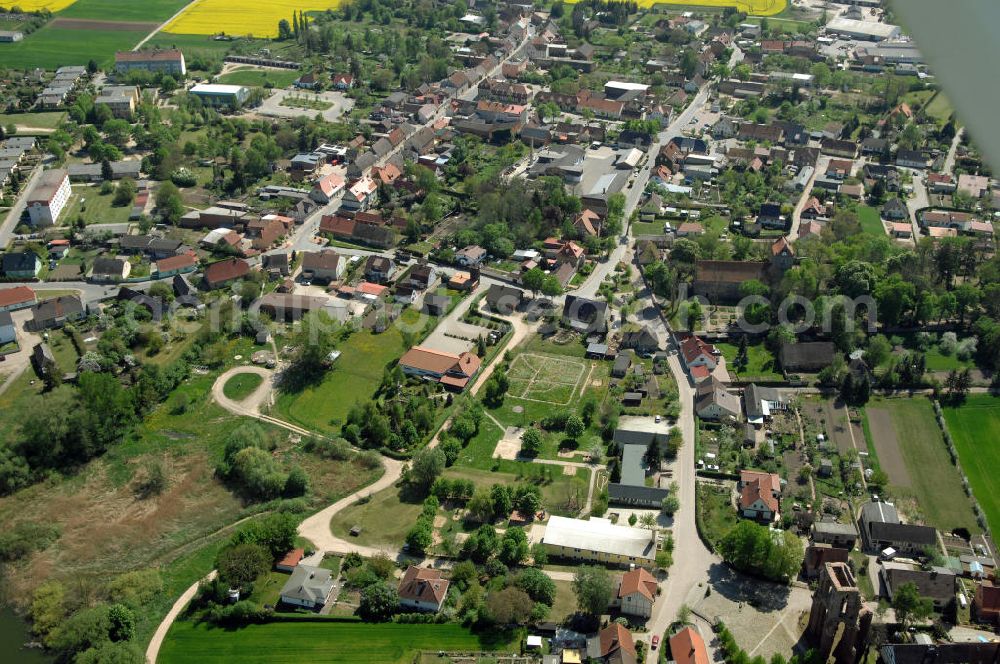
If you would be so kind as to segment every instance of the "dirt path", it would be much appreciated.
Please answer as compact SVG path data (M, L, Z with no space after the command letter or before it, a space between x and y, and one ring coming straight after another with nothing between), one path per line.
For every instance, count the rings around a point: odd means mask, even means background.
M147 647L145 655L147 664L155 664L159 650L173 622L180 614L197 593L200 584L204 581L212 581L218 573L213 569L209 574L188 588L175 602L156 630Z
M139 42L132 50L137 51L148 41L157 34L164 29L167 25L186 11L194 1L194 0L186 4L173 15L154 29Z

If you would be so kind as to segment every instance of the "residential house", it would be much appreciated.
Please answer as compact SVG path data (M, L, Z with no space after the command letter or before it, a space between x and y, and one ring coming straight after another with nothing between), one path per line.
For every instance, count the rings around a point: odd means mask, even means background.
M745 410L748 422L752 424L762 424L771 418L775 412L787 410L787 402L776 388L760 386L752 383L743 392Z
M331 173L317 180L309 194L311 199L322 205L328 204L344 191L345 183L344 179L339 175L335 173Z
M41 260L35 252L29 251L21 252L9 252L4 254L0 260L0 268L6 278L13 280L32 280L36 278L41 270L42 264Z
M458 354L435 350L418 346L414 346L400 358L399 365L405 374L436 380L449 389L457 391L463 391L471 380L480 369L482 361L477 355L469 352Z
M419 290L425 290L431 287L436 281L436 273L433 267L427 264L416 264L409 272L407 278L408 283Z
M102 88L94 100L95 105L99 104L107 106L115 118L126 119L132 119L140 99L139 87L132 85L124 85L120 86L110 85Z
M269 275L274 276L287 277L290 272L289 257L287 253L283 252L267 254L262 256L262 267Z
M920 596L932 600L934 609L939 612L955 599L956 589L956 575L948 569L943 567L933 567L929 570L919 569L912 565L890 561L884 561L880 572L887 598L891 601L896 591L905 584L911 584L915 585Z
M489 311L505 316L511 315L523 302L525 298L524 291L513 287L500 284L492 284L486 294L485 300Z
M974 198L980 198L986 195L990 187L990 180L987 176L968 174L964 173L959 175L957 185L957 190L966 194Z
M131 265L130 261L117 258L101 257L94 260L90 277L93 282L114 282L123 280L127 278L131 271Z
M909 212L905 203L899 198L893 197L888 199L881 209L881 215L883 219L894 221L898 221L909 218Z
M757 215L755 219L755 224L760 228L770 230L779 230L784 231L788 229L789 221L786 216L782 214L780 205L773 203L764 203L760 207Z
M893 504L877 501L871 501L862 506L858 522L859 529L864 550L871 553L881 553L890 548L897 554L904 556L923 556L926 547L937 547L937 532L933 527L920 525L905 524L900 521L898 513Z
M687 626L677 632L669 638L670 659L676 664L707 664L711 663L703 638L692 626Z
M681 357L688 372L693 374L693 370L698 367L704 367L708 372L715 371L721 352L712 345L706 342L696 335L689 335L681 340L679 348Z
M766 522L773 522L779 515L779 508L782 491L780 477L776 474L750 470L742 470L738 484L739 498L739 509L741 516Z
M623 378L627 375L632 363L633 354L627 351L621 351L615 358L611 371L611 376L614 378Z
M301 269L303 278L327 282L338 280L344 272L346 261L341 260L341 256L335 251L331 249L326 249L319 251L303 252Z
M367 210L377 202L378 198L378 186L374 179L369 176L363 176L352 183L346 190L343 196L341 206L349 210L356 211Z
M729 421L738 420L741 414L740 399L738 395L729 391L722 382L713 376L709 376L696 386L694 408L696 413L701 419L717 421Z
M608 519L591 517L588 521L552 515L547 524L541 542L550 556L608 564L644 566L649 567L655 563L657 545L655 531L614 524Z
M372 255L366 261L364 274L367 281L379 284L385 284L389 282L394 269L394 265L391 259L385 256L377 255Z
M455 253L455 259L458 264L467 267L475 267L480 265L487 255L486 249L477 245L470 245L460 250Z
M598 301L567 294L562 314L562 323L574 330L586 334L603 334L607 328L607 313L608 307L606 302Z
M452 274L448 281L448 287L455 290L462 291L471 291L478 287L480 280L480 271L475 268L468 271L457 271Z
M926 178L926 186L931 192L937 194L953 194L957 187L956 183L953 177L949 174L929 173Z
M334 88L338 90L346 90L353 87L354 77L350 74L339 73L331 75L331 83Z
M619 347L634 349L637 353L644 354L651 354L659 349L659 341L657 337L650 327L645 325L634 329L623 331Z
M854 160L857 156L858 146L857 142L826 137L820 140L820 145L822 153L834 156L844 157Z
M622 613L643 618L651 618L653 605L658 591L658 582L645 568L639 567L626 572L622 577L617 594L616 603Z
M895 164L900 167L904 167L918 169L922 170L927 168L929 164L927 157L921 151L900 149L896 152Z
M308 565L299 564L295 568L290 577L280 591L280 599L283 603L315 610L321 609L329 600L335 586L331 571L327 569Z
M83 318L87 315L87 311L79 297L75 296L60 296L37 303L31 308L32 316L30 328L35 331L53 328L61 327L67 322L71 322Z
M45 341L35 345L32 351L31 361L38 375L42 377L59 368L49 345Z
M194 271L198 264L197 258L192 254L181 254L156 261L153 271L156 277L160 279Z
M237 280L244 278L250 272L250 265L245 261L238 258L230 258L212 264L207 267L204 272L204 283L207 289L215 289Z
M404 574L398 585L398 594L400 606L405 609L411 609L417 611L427 611L436 613L441 609L446 598L450 582L442 577L442 571L437 569L423 568L410 565Z
M835 348L833 342L790 342L784 341L781 346L779 352L779 360L782 370L789 372L795 372L800 371L810 373L817 372L831 363L835 352Z
M616 622L612 622L600 631L597 636L592 638L588 643L587 654L591 660L598 660L606 664L635 664L638 660L634 640L627 627Z
M36 294L30 287L24 286L19 286L15 287L0 289L0 311L7 312L15 311L33 306L36 302Z
M898 239L908 239L912 238L912 224L908 222L892 222L889 226L889 232L892 237Z

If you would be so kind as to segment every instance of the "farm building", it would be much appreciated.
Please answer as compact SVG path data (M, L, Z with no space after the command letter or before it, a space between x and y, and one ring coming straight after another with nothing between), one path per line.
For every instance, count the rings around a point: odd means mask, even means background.
M609 519L592 518L587 521L552 515L547 525L541 542L551 556L605 563L611 563L625 566L632 564L648 566L654 564L656 553L655 531L613 524Z

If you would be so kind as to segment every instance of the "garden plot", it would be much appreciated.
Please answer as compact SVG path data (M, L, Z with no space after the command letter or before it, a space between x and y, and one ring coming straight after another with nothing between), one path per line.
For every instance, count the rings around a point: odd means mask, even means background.
M530 353L523 353L515 358L510 368L509 376L511 385L509 395L515 398L559 405L569 405L583 378L587 367L583 361L576 358L548 356Z

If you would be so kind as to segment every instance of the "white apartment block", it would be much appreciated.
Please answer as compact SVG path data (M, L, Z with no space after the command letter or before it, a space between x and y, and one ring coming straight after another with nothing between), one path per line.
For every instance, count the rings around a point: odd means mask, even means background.
M27 207L31 223L35 226L49 226L56 223L60 214L68 203L72 192L67 171L63 169L56 169L43 172L27 202Z

